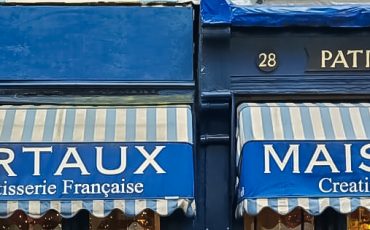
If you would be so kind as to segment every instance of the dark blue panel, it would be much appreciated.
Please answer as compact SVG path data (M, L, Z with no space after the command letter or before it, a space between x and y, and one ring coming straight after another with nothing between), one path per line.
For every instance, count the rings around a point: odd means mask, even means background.
M154 81L191 81L193 77L192 63L193 53L192 31L193 23L192 7L135 7L111 6L1 6L0 13L0 80L49 80L90 81L100 80L115 81L145 80Z
M318 6L266 6L260 5L244 6L236 5L226 0L203 0L201 3L201 14L202 22L206 24L230 24L238 26L259 26L272 27L295 26L306 26L351 27L368 27L370 24L370 5L363 5L357 4L334 6L336 5Z
M202 56L200 86L204 92L219 92L227 90L234 92L246 94L264 94L268 93L281 94L302 93L325 94L370 94L370 58L369 33L367 29L345 29L289 28L281 29L277 28L262 29L252 28L233 28L227 39L204 39L202 46ZM320 68L322 60L321 51L330 49L333 57L330 62L325 62L327 66L331 66L340 51L344 53L349 68L344 68L342 63L332 68ZM275 53L276 61L276 69L269 71L264 71L258 66L261 62L259 56L263 53L268 54ZM351 50L361 50L362 55L358 55L357 61L358 68L354 67L353 57L346 54Z

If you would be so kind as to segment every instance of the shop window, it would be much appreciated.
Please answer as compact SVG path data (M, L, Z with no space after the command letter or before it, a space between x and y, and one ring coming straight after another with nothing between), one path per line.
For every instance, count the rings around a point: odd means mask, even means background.
M293 210L293 211L286 215L280 215L271 209L265 208L258 215L254 217L246 215L244 217L244 230L302 230L300 229L309 230L314 230L314 217L310 215L301 208L297 208Z
M33 218L26 215L23 211L17 210L9 218L0 218L0 229L13 230L51 230L76 229L72 227L82 221L83 216L79 215L79 218L65 219L62 218L59 213L53 210L48 211L45 215L40 218ZM94 217L93 215L89 214L89 229L96 230L112 229L119 230L160 230L160 219L159 215L150 210L146 210L134 217L128 217L118 210L113 210L107 217L101 218ZM74 219L74 221L65 222L65 220L71 220Z
M6 218L0 218L0 229L15 230L37 230L50 229L61 230L62 228L61 223L62 219L59 213L53 210L48 211L45 215L40 218L33 218L26 215L23 211L17 210L10 217Z
M90 214L89 219L89 229L96 230L112 229L119 230L160 230L159 221L159 215L150 210L146 210L134 217L128 217L124 215L121 211L117 210L113 210L107 217L101 218L96 217Z
M370 230L370 213L367 209L361 208L358 209L350 214L347 215L347 229L350 230Z

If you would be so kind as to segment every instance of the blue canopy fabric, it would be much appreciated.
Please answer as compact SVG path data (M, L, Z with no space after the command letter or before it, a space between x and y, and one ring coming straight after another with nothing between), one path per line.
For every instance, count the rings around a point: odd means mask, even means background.
M147 142L179 142L192 144L193 140L191 107L185 105L159 106L111 106L107 107L81 106L31 106L0 106L0 143L50 143L69 142L73 143L92 142L136 142L140 143ZM82 209L86 210L97 217L107 216L114 208L122 211L128 216L134 216L149 208L161 216L169 216L177 209L181 209L188 216L195 216L195 203L194 199L175 197L166 197L162 199L111 199L55 200L6 200L0 201L0 217L7 217L11 215L17 210L21 210L33 217L38 218L43 215L49 210L56 210L65 218L72 217Z
M346 140L370 140L370 103L340 103L340 104L328 103L242 103L238 108L237 150L236 165L239 169L241 163L243 146L252 141L268 140L271 141L291 140L298 141L307 140L318 141L333 140L337 141ZM318 215L323 212L326 208L331 207L341 213L350 213L360 207L370 210L370 197L366 196L360 196L326 197L317 197L313 196L301 197L292 195L288 197L266 197L246 198L241 200L238 204L236 211L236 216L241 216L245 213L252 215L256 215L264 208L268 207L280 214L284 215L292 211L295 207L300 207L307 211L310 215ZM237 180L238 182L241 173L248 173L248 167L245 171L240 171Z
M203 0L201 3L201 17L203 25L219 25L226 24L234 26L257 27L278 27L297 26L320 27L342 27L347 28L370 27L370 4L351 4L329 5L299 5L295 6L287 5L247 5L237 4L229 0Z

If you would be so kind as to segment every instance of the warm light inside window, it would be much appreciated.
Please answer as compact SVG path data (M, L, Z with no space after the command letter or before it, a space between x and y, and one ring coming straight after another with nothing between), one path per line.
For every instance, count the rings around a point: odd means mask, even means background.
M105 229L128 230L155 230L159 229L159 216L150 210L146 210L134 217L128 217L124 215L121 211L117 210L113 210L109 216L102 218L97 218L90 214L89 219L90 229Z
M256 217L252 217L245 214L244 221L244 229L247 230L280 230L301 230L302 228L306 230L314 230L314 217L305 212L303 209L299 208L294 209L293 211L286 215L281 215L270 209L265 208Z
M121 230L160 230L160 220L159 215L150 210L146 210L134 217L128 217L124 215L122 211L118 210L113 210L107 217L101 218L95 217L89 213L89 229L96 230L110 229ZM62 230L62 218L59 213L53 210L48 211L45 215L40 218L33 218L26 215L23 211L17 210L9 217L0 219L0 229L17 230L30 230L28 229L37 230Z
M361 208L358 209L350 214L347 215L347 229L350 230L370 230L370 213L367 209Z
M17 210L10 217L6 218L1 218L0 221L0 229L20 230L24 230L28 229L37 230L50 229L61 230L61 224L62 218L59 213L53 210L48 211L45 215L40 218L33 218L26 215L23 211Z

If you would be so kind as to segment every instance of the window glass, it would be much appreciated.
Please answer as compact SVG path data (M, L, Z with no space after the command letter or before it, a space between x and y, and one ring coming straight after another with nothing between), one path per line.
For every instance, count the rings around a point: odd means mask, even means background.
M303 229L308 230L314 230L314 217L310 215L304 211L300 208L296 208L290 213L286 215L280 215L274 211L270 209L266 208L259 213L256 217L245 217L244 222L245 230L255 230L253 229L261 230L299 230Z
M370 230L370 212L367 210L363 208L360 208L353 212L351 214L347 215L347 229L350 230Z
M40 218L33 218L26 215L23 211L17 210L10 217L6 218L1 218L0 221L0 229L19 230L35 230L50 229L61 230L61 224L62 218L59 213L53 210L48 211L45 215Z
M134 217L126 217L121 211L117 210L113 210L107 217L101 218L96 217L90 214L89 221L90 229L99 230L107 229L124 230L154 230L158 229L159 221L156 221L156 214L150 210L146 210Z

